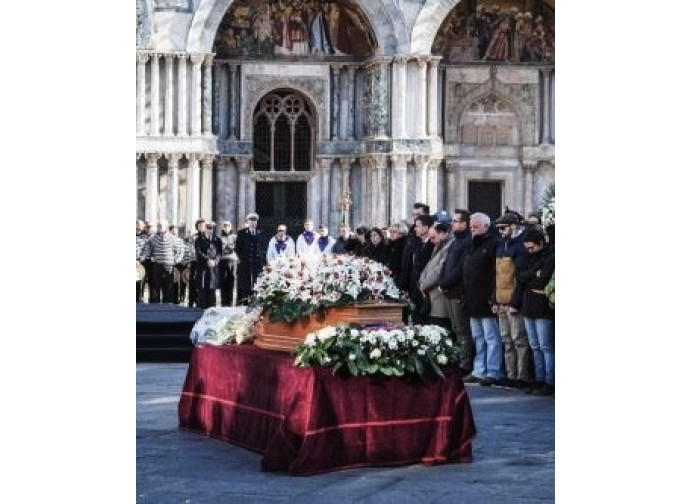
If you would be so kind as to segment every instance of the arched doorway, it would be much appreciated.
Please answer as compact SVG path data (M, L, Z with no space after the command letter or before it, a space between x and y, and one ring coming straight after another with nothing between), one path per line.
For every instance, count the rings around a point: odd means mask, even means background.
M291 89L278 89L267 94L258 102L253 115L253 165L256 176L255 207L260 216L261 227L272 233L278 224L285 224L288 228L288 234L295 237L302 229L302 223L307 213L307 181L313 165L316 124L315 114L309 103L303 96Z

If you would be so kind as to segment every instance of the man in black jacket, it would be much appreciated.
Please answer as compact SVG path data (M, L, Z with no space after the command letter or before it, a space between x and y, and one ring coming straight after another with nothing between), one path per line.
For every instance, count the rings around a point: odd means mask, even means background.
M455 239L449 248L447 257L442 270L439 285L446 299L447 309L449 313L454 334L462 350L459 366L467 376L472 370L475 350L470 327L470 319L465 306L465 298L462 283L462 262L465 253L471 244L471 233L469 228L470 214L466 209L455 209L451 223ZM464 381L473 381L471 375Z
M237 296L238 304L244 303L252 294L253 287L266 262L266 254L268 242L268 238L262 230L257 229L258 219L258 214L252 212L247 215L247 228L238 231L235 243L235 252L239 258L239 262L237 270Z
M462 271L462 280L467 311L470 318L470 325L476 352L472 373L483 386L492 385L502 379L501 370L503 358L503 349L497 315L498 307L495 303L496 253L500 238L490 230L491 219L486 214L478 212L471 215L470 220L471 243L465 255Z

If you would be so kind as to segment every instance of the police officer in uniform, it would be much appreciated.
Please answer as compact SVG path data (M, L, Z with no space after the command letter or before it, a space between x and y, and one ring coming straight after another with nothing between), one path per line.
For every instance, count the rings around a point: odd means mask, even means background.
M254 285L258 276L266 263L266 255L268 239L265 232L257 228L259 215L253 212L247 215L247 227L238 232L235 244L235 253L237 254L239 261L237 272L237 280L238 303L244 302L251 296Z

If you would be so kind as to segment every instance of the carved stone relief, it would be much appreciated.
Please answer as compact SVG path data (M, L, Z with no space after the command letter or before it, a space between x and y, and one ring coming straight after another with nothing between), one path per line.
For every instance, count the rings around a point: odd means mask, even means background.
M328 139L329 101L328 90L329 84L326 79L316 76L304 76L258 75L246 75L244 79L245 84L241 107L243 120L242 139L247 140L251 139L253 111L259 100L267 93L278 88L289 88L299 91L312 101L315 108L315 112L318 117L318 139Z

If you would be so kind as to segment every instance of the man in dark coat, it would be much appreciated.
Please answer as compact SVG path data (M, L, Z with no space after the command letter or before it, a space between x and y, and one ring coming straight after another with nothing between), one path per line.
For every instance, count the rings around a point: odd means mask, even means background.
M411 317L413 324L424 324L426 317L420 313L424 299L424 296L419 288L419 279L422 271L431 258L435 247L429 238L429 229L434 225L434 217L424 214L416 217L414 226L415 232L420 241L418 243L418 247L413 251L411 261L411 270L409 276L409 291L410 299L415 306L412 312Z
M463 272L462 279L467 311L470 318L470 325L476 352L473 367L473 376L484 386L492 385L502 379L501 370L503 358L503 349L497 315L498 307L495 303L496 269L496 252L500 238L490 231L490 218L486 214L478 212L470 216L470 229L472 236L472 241L463 261Z
M238 256L239 262L237 270L237 295L238 305L246 301L252 294L253 288L257 278L262 271L263 267L266 263L266 255L268 243L268 237L262 230L257 229L258 219L258 214L252 212L247 215L247 228L238 231L235 246L235 252Z
M471 233L469 228L470 214L466 209L455 209L451 223L452 229L455 240L451 243L440 277L439 286L445 296L453 330L457 341L463 352L459 364L465 375L472 371L475 351L470 326L470 319L465 306L465 297L462 282L462 266L465 252L469 249L472 239ZM471 375L465 381L472 381Z
M199 308L205 309L216 305L216 291L220 286L221 277L219 265L223 252L223 242L218 236L214 234L215 223L211 222L207 222L205 226L205 233L195 240L195 253L197 260L196 267L195 282L197 290L198 302Z

